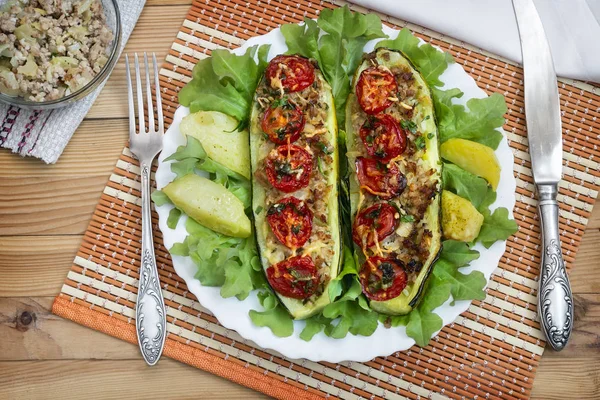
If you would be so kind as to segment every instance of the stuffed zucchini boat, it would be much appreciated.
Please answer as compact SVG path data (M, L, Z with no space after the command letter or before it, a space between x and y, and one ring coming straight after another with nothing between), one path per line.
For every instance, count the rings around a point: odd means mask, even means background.
M441 166L438 145L438 136L431 93L424 79L401 52L380 48L364 57L355 75L346 108L347 154L350 173L350 196L355 252L359 261L359 275L363 290L373 310L386 314L399 315L409 313L418 301L441 246L440 204Z
M304 319L320 311L330 302L327 289L330 281L337 277L340 260L340 231L338 209L338 167L337 128L334 103L331 88L314 62L296 55L279 55L270 62L255 94L250 123L250 142L252 175L253 209L256 235L262 262L268 282L294 319Z

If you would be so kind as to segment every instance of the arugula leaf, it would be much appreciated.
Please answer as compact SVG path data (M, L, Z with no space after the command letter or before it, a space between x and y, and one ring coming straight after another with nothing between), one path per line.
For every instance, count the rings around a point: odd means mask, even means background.
M177 208L173 208L169 213L167 220L167 226L171 229L175 229L179 220L181 215L181 211Z
M212 51L211 56L213 69L216 75L220 76L222 80L229 81L242 96L250 103L253 97L255 89L261 77L258 64L254 60L255 55L259 47L253 46L247 50L244 56L238 56L225 49L216 49Z
M328 336L336 338L342 338L346 336L348 332L357 335L369 336L377 329L378 323L378 314L365 309L356 301L359 296L362 296L362 288L355 274L352 284L346 293L344 293L340 299L326 306L322 313L324 317L334 320L339 317L337 324L330 324L325 327L325 332Z
M432 311L443 304L449 299L451 292L451 284L448 282L440 280L432 279L428 284L426 294L423 298L418 307L422 312L427 311L431 312Z
M489 212L489 207L495 202L497 197L497 193L489 186L486 194L478 208L478 210L481 214L485 214L486 211Z
M342 293L343 289L343 278L347 275L358 275L356 264L352 251L348 246L344 246L342 253L342 270L336 278L330 282L328 289L328 293L331 303Z
M278 302L275 295L270 291L266 291L258 296L261 304L265 309L264 311L249 310L249 316L254 324L260 327L268 327L277 337L287 337L293 334L294 328L292 319L286 310Z
M483 289L486 284L486 280L483 274L479 271L473 271L468 274L464 274L458 271L458 268L446 259L443 258L438 260L435 267L432 272L434 279L439 281L436 286L446 283L450 285L450 290L454 301L459 300L474 300L472 299L482 300L486 297Z
M478 251L469 249L468 245L466 243L452 240L447 240L442 243L443 248L440 257L445 260L451 263L457 267L462 267L468 265L472 261L478 259L480 255Z
M379 321L385 324L387 323L392 327L405 326L409 323L410 314L405 314L407 315L392 316L382 315L380 315Z
M504 114L508 111L503 95L495 93L488 97L482 99L472 98L467 103L467 109L463 105L451 104L451 99L463 94L458 90L444 91L433 89L434 99L441 99L441 101L435 101L436 115L439 121L440 135L440 141L444 142L452 138L460 138L475 141L496 149L502 139L502 134L496 130L504 124Z
M304 25L292 24L285 24L281 26L281 32L285 38L288 49L287 54L300 54L306 57L315 59L321 65L318 42L320 31L316 21L308 18L304 18Z
M331 320L325 317L321 314L316 314L306 320L306 326L302 331L299 336L303 341L309 341L317 334L330 324Z
M409 314L409 320L406 328L406 332L409 337L413 338L418 346L425 347L429 342L433 334L442 328L443 321L437 314L424 310L418 307Z
M507 208L497 208L492 214L488 210L484 211L484 221L479 234L476 240L482 243L487 248L491 247L496 241L505 240L518 231L518 224L513 220L509 219Z
M391 39L380 41L375 48L383 47L402 51L413 63L417 65L419 71L427 83L431 86L443 86L443 83L439 80L439 76L446 70L449 64L454 62L452 56L448 53L438 50L429 43L421 44L419 39L411 34L409 28L403 28L395 39Z
M266 58L269 46L254 46L247 49L245 54L238 56L226 50L213 50L212 56L199 61L194 68L191 81L183 87L179 94L179 103L190 108L191 112L203 111L219 111L232 116L240 122L238 129L242 129L247 123L253 95L257 84L261 77L266 65ZM259 62L254 61L256 56Z
M163 192L160 190L154 190L151 195L152 200L156 206L161 206L165 204L170 204L172 203L168 196Z
M427 282L427 287L422 299L416 308L409 315L398 317L393 317L390 322L393 326L406 325L406 332L409 337L413 338L418 345L423 347L427 345L433 334L442 328L443 322L441 318L432 311L440 306L450 297L451 287L450 283L443 280L431 279Z
M283 25L280 30L284 36L290 53L295 53L317 60L326 80L331 86L335 101L338 126L344 126L345 116L345 105L350 89L351 78L354 73L363 54L363 47L371 39L385 37L379 17L373 14L352 13L347 6L339 8L322 10L316 23L311 20L305 19L305 25L299 27L295 24ZM322 29L324 33L320 32L318 28Z
M442 177L444 189L449 190L468 200L478 209L488 194L488 184L484 179L472 174L453 164L444 163L442 170Z

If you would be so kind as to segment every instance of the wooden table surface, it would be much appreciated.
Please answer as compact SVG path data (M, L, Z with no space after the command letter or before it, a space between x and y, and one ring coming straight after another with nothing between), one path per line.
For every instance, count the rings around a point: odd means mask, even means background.
M137 347L55 316L49 310L71 265L94 208L127 138L127 108L125 90L124 63L122 57L102 93L56 164L46 165L35 159L23 159L4 149L0 150L0 398L193 398L212 399L261 398L265 396L210 374L164 357L156 367L148 368L140 357ZM576 307L574 330L569 346L561 353L545 351L534 384L533 399L600 398L600 233L600 206L592 215L571 275ZM126 52L154 52L163 60L181 24L191 2L183 0L149 0L126 48Z

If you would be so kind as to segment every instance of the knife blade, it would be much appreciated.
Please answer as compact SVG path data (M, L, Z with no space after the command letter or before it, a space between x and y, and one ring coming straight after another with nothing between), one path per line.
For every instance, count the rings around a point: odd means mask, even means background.
M542 328L550 345L558 352L565 347L571 334L574 314L572 294L561 250L559 233L557 193L562 174L562 131L557 80L549 44L540 18L533 0L512 0L520 36L524 73L524 90L527 133L533 176L538 195L538 210L541 222L542 242L542 249L538 299L538 311Z

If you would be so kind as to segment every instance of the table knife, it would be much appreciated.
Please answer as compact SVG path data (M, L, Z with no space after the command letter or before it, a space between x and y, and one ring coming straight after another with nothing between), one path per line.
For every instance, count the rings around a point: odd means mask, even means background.
M574 314L572 294L562 254L559 234L557 192L562 175L562 132L557 81L549 44L533 0L512 0L520 36L524 73L524 88L526 123L533 178L536 186L539 204L538 209L541 223L542 243L541 263L538 296L538 312L547 341L557 352L565 347L571 334Z

